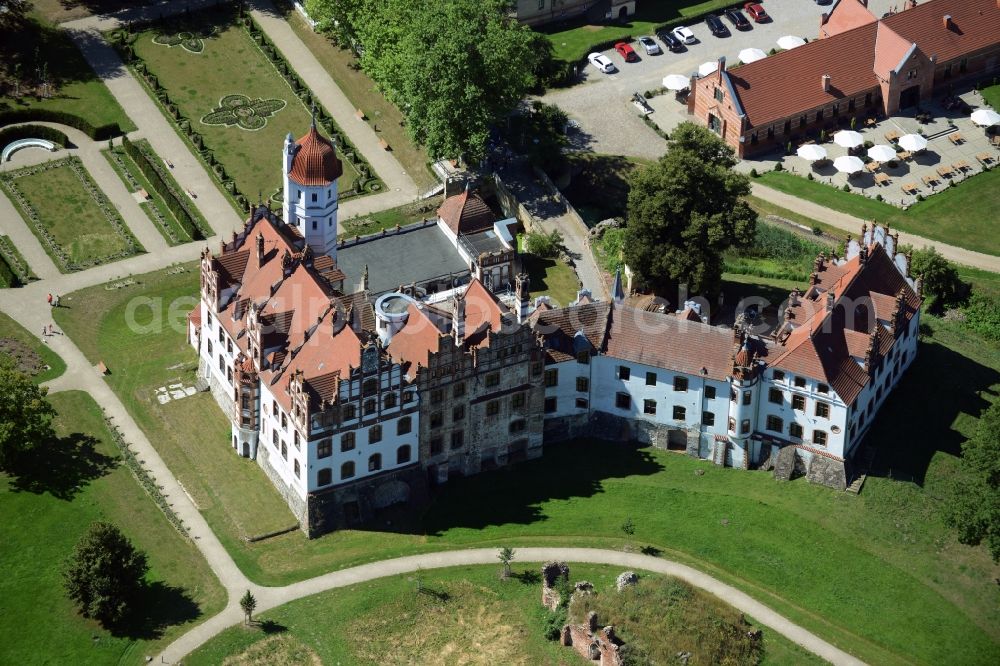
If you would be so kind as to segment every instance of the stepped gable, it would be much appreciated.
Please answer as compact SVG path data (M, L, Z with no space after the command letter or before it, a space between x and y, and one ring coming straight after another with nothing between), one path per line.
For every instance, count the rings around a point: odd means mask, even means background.
M318 133L314 122L306 135L296 141L297 148L293 158L289 174L294 181L300 184L309 186L330 184L337 180L343 173L343 167L336 155L336 151L331 141Z
M478 193L471 193L467 187L463 192L446 199L437 211L438 215L456 236L470 234L491 229L496 220L492 211Z
M692 375L723 381L731 374L733 357L733 336L731 331L680 318L672 314L662 314L625 306L614 308L608 333L606 354L612 357Z
M528 320L535 334L543 338L543 348L548 361L556 363L574 359L578 346L576 334L581 331L594 350L603 351L606 343L612 306L609 302L599 301L556 309L537 309L529 316Z
M790 311L777 335L779 344L773 353L772 367L821 380L830 385L846 404L851 404L871 379L864 365L869 345L880 358L889 353L905 326L897 326L894 317L907 324L919 309L921 300L879 243L868 245L866 259L860 254L837 266L825 261L814 274L813 283L794 305L787 306ZM831 294L833 299L832 309L827 309ZM896 314L897 297L901 310Z

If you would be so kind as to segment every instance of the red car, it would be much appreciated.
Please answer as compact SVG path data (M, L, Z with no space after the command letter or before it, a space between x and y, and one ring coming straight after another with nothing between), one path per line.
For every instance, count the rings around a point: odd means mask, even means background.
M638 61L638 56L632 47L627 42L620 42L615 44L614 48L620 56L621 55L626 62L634 62Z
M760 3L749 2L744 5L745 10L755 22L760 23L768 21L769 17Z

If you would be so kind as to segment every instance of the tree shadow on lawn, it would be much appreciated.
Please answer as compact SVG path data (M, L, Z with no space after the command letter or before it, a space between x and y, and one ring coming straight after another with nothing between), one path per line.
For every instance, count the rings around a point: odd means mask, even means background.
M631 442L603 442L592 440L577 440L570 443L547 446L543 457L505 468L451 481L446 485L432 490L432 504L418 525L399 524L402 531L409 527L415 533L438 536L453 528L481 529L490 526L509 524L529 524L547 519L538 506L549 501L592 497L603 492L602 482L608 479L652 475L662 471L665 467L654 459L650 452Z
M135 640L155 640L161 637L167 628L195 620L202 615L200 607L184 589L166 584L159 580L148 584L138 605L138 611L124 622L109 628L111 634L117 637L125 637Z
M932 458L938 451L959 457L965 436L951 426L961 413L977 416L993 402L983 395L993 395L991 387L1000 382L1000 373L950 349L932 339L922 339L916 359L886 401L866 439L867 445L876 447L877 453L869 475L911 481L922 486Z
M64 437L58 437L29 453L15 466L10 486L15 492L48 493L58 499L70 501L92 481L105 475L117 465L117 459L101 453L94 448L98 440L87 434L73 433Z

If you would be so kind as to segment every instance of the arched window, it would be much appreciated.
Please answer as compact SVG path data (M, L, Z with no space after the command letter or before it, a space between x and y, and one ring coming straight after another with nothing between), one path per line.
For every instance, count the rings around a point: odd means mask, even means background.
M368 462L368 472L380 471L382 465L381 454L376 453L370 456Z
M353 461L349 461L342 464L341 469L341 479L344 480L352 478L355 474L355 466Z
M383 404L385 408L389 409L395 407L397 403L397 397L395 393L387 393L384 398Z
M329 485L332 481L332 470L329 468L323 468L318 471L317 482L318 485L321 486Z
M407 416L402 418L397 421L397 435L404 435L410 433L412 428L411 416Z
M411 449L410 445L402 445L397 450L397 464L401 464L408 463L411 458Z

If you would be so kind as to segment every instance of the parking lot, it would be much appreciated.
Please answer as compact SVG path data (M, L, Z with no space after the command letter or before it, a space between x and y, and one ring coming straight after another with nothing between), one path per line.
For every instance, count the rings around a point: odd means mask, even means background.
M812 0L766 0L761 3L771 19L768 23L753 23L750 30L738 31L724 18L729 34L725 37L713 37L703 20L689 25L698 40L679 52L668 52L657 38L663 54L647 56L637 41L631 43L639 58L639 62L627 63L612 49L602 52L617 66L617 73L603 74L588 64L584 69L582 82L570 88L550 90L542 100L560 107L579 123L580 133L577 144L594 152L635 156L656 159L663 153L666 143L642 122L638 109L631 101L633 93L661 88L663 77L669 74L689 75L697 71L700 64L725 56L728 63L735 63L741 49L758 48L766 52L777 47L776 40L786 34L813 40L818 34L821 13L829 11L831 4L819 5ZM650 100L654 110L651 119L667 131L679 122L688 118L685 108L670 93ZM870 0L869 7L876 16L881 16L892 3L888 0ZM901 7L903 0L894 3Z

